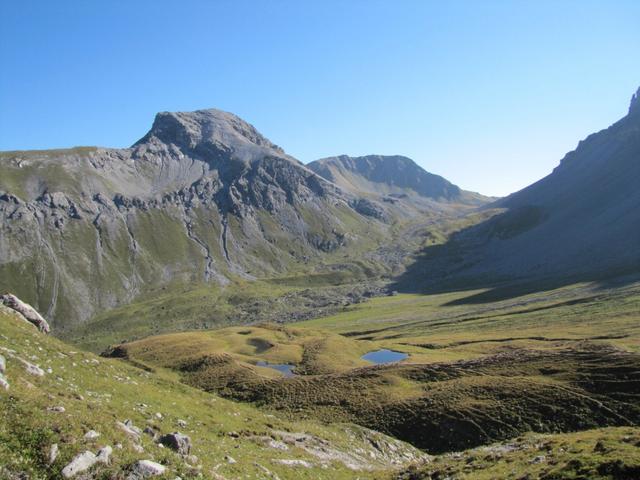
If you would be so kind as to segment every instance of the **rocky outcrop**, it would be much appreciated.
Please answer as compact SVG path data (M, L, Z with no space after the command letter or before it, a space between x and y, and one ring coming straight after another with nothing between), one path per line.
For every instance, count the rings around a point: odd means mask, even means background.
M182 455L189 455L191 448L191 442L190 438L186 435L182 434L178 432L174 432L162 436L159 438L159 442L167 447L168 447Z
M22 318L36 326L42 333L49 333L50 329L49 325L45 319L30 305L22 301L13 294L8 293L0 296L0 302L20 314Z
M367 199L361 198L355 200L351 203L352 207L359 213L363 215L372 217L376 218L380 220L385 220L386 216L384 211L379 204Z

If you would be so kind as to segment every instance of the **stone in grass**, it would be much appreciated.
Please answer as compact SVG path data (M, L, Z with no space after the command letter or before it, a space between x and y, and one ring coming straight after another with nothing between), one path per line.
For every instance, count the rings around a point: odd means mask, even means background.
M142 432L139 428L135 426L131 420L125 420L125 422L121 422L117 421L116 425L130 437L137 441L138 441Z
M49 451L49 455L48 462L50 465L54 463L57 458L59 451L59 449L58 444L53 443L55 444L52 444Z
M90 451L83 452L75 456L70 463L65 466L61 472L63 477L67 479L72 478L79 474L88 470L97 463L101 463L108 464L112 450L111 446L107 446L99 450L97 455Z
M191 442L190 438L186 435L177 432L172 433L161 436L159 442L164 445L176 451L182 455L189 455L191 448Z
M277 463L288 466L293 467L313 468L313 464L304 460L294 459L275 459L274 462Z
M150 460L140 460L134 464L129 475L128 474L127 480L139 480L150 477L155 476L163 475L166 471L166 467L158 463L154 462Z
M89 431L85 433L84 438L86 440L93 440L97 439L100 435L100 433L99 433L94 430L89 430Z

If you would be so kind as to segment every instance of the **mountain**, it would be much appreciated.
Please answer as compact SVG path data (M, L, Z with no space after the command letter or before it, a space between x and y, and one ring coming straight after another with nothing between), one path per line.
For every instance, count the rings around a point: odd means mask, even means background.
M330 276L352 269L370 278L372 270L393 270L406 256L409 235L402 235L394 220L408 216L415 223L431 221L427 216L456 214L482 203L484 197L464 192L444 179L427 173L406 157L374 157L318 161L308 168L259 133L254 127L231 113L212 109L189 112L164 112L157 114L149 132L128 149L85 147L57 150L0 152L0 290L12 291L44 313L58 335L80 326L100 313L145 297L152 292L193 290L199 284L226 286L231 282L321 271ZM198 321L212 316L203 309L197 316ZM343 173L324 179L325 170ZM135 314L147 326L152 319ZM345 181L349 167L351 184ZM375 254L385 245L392 247Z
M447 245L426 249L417 262L399 283L415 285L418 278L425 284L449 282L459 286L505 281L537 281L543 279L568 282L574 280L599 278L640 271L640 136L640 90L633 97L627 116L606 129L591 135L579 143L576 149L566 155L550 175L524 189L494 203L490 206L501 209L501 213L482 223L462 231L452 237Z
M85 147L62 150L1 152L0 161L0 289L13 291L45 313L56 329L88 320L98 311L123 304L154 287L202 282L228 283L229 279L274 275L319 258L359 241L362 231L368 230L367 241L385 232L383 224L354 210L351 196L303 166L237 116L216 109L184 113L159 112L150 131L130 148L120 149Z
M430 210L450 210L452 205L461 206L479 206L490 200L485 196L463 190L442 177L426 171L409 158L397 155L392 156L372 155L357 157L343 155L312 161L307 167L329 181L355 196L363 196L389 204L403 203L404 212L408 204Z

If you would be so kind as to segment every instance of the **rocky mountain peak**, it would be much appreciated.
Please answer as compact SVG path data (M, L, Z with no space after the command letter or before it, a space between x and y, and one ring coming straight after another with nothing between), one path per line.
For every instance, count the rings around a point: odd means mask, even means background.
M632 97L630 102L629 111L629 115L633 114L640 113L640 86L637 91Z
M191 151L224 150L241 157L245 156L252 157L259 152L263 155L268 154L283 155L284 151L259 133L254 127L237 116L231 113L215 109L206 109L189 112L161 112L157 114L151 129L134 147L145 144L158 142L168 145L172 144L183 150Z
M345 155L321 159L310 163L308 167L319 175L347 190L359 183L362 190L370 189L372 184L377 184L376 190L383 185L388 190L411 190L424 197L444 200L456 198L461 195L461 189L440 176L427 172L410 158L399 155L370 155L358 157L352 157ZM368 186L363 185L362 181L368 182Z

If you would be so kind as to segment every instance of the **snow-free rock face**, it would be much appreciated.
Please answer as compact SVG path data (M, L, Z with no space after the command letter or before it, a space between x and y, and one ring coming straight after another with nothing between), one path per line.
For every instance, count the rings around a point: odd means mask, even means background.
M422 196L434 199L449 200L457 198L461 195L461 189L442 177L427 172L409 158L402 156L371 155L360 157L351 157L346 155L336 156L314 161L307 166L320 175L345 189L356 189L366 191L379 189L381 184L392 190L400 192L410 190Z
M60 328L86 321L98 311L128 302L148 290L171 283L227 282L229 278L271 275L285 271L295 263L321 257L326 251L344 247L348 240L357 242L360 228L372 220L353 210L349 194L312 172L261 135L252 126L232 114L214 109L189 112L158 114L149 133L129 149L113 149L83 147L65 150L1 152L0 162L0 289L10 289L40 310Z
M360 157L343 155L318 160L307 164L308 168L352 195L357 199L351 203L360 213L379 219L402 216L408 217L424 215L429 212L450 212L477 207L492 200L477 193L464 191L444 178L426 171L408 157L397 155L392 156L372 155Z

